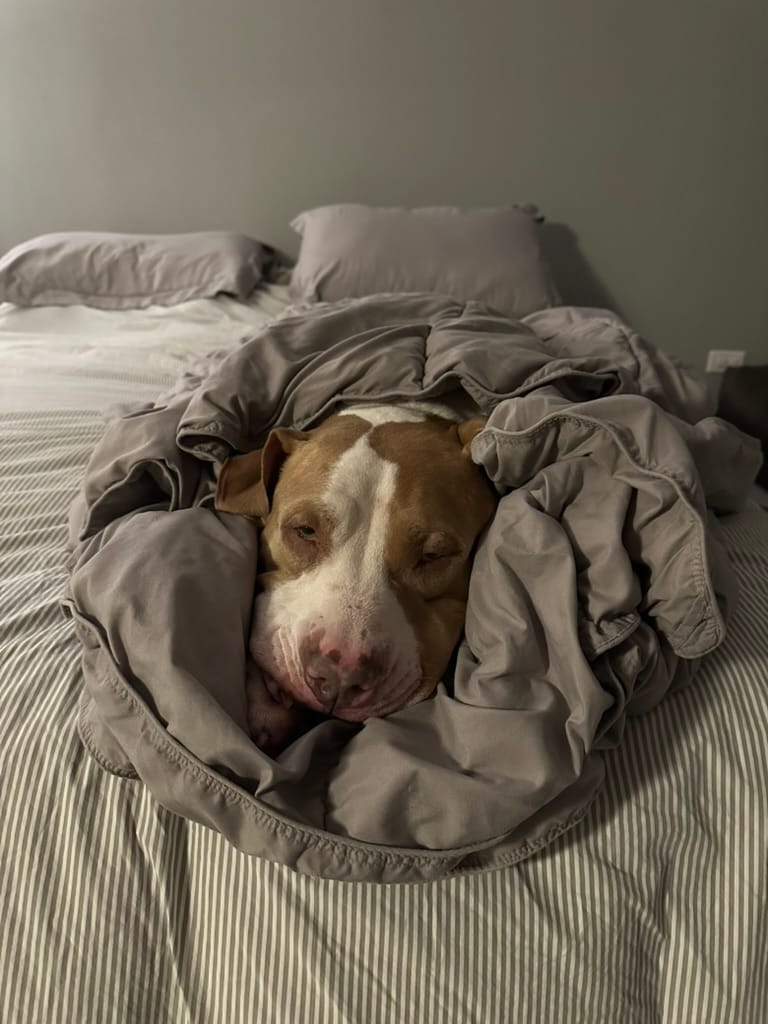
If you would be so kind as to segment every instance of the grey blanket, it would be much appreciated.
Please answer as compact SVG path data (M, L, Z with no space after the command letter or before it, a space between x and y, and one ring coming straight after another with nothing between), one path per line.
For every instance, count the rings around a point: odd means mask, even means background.
M284 316L236 351L212 355L206 374L186 378L167 398L110 423L91 461L72 515L72 578L66 604L82 642L85 679L79 724L83 742L104 768L145 782L162 805L223 832L238 848L327 877L389 881L418 880L515 862L582 819L603 780L602 752L620 742L627 714L646 711L693 674L697 661L720 644L736 595L713 515L741 507L759 463L759 445L711 416L704 390L604 310L556 309L516 322L435 295L373 297ZM246 643L254 590L258 539L254 523L212 510L216 468L224 456L258 447L276 424L309 428L343 403L419 398L451 403L464 413L490 416L471 451L504 496L474 559L464 641L435 699L361 726L324 720L273 761L247 736L244 688Z

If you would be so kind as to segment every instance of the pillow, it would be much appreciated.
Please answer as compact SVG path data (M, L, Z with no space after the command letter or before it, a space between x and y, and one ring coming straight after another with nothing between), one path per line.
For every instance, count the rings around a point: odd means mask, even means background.
M0 300L26 306L81 304L106 309L140 308L155 304L168 305L225 292L242 299L249 295L261 278L270 250L247 236L226 232L210 232L163 235L72 232L39 236L16 246L0 258Z
M560 301L541 251L538 211L534 206L467 210L451 207L436 207L416 209L380 208L349 204L310 209L297 216L290 225L302 236L299 258L292 274L291 293L297 299L330 301L384 292L438 292L464 301L476 300L515 319Z

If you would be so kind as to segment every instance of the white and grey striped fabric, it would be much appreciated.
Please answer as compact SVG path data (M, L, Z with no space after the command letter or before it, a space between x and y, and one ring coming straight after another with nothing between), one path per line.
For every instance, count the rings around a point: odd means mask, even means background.
M243 311L225 299L127 318L93 311L18 311L0 308L0 909L0 1020L1 1024L196 1022L303 1024L592 1022L763 1022L768 1020L768 514L755 508L728 521L725 532L742 582L742 601L726 646L703 663L697 682L642 719L631 720L623 750L608 760L608 784L584 822L538 855L514 868L413 887L334 883L300 876L237 852L218 835L158 808L141 784L109 776L83 751L74 728L80 682L78 645L58 606L65 578L66 510L103 423L99 408L111 402L152 397L204 349L235 341L282 304L276 292L264 295L260 309Z

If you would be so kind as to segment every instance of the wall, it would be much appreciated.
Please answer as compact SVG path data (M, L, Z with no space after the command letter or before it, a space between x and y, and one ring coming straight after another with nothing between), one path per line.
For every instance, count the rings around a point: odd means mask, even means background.
M750 360L768 362L768 295L765 253L768 242L768 10L763 0L588 0L467 1L449 0L218 0L5 0L0 8L0 249L40 232L80 228L153 232L229 227L252 232L295 253L289 219L307 205L346 200L401 204L448 203L491 205L522 199L537 201L550 220L549 241L563 294L571 302L612 304L652 340L698 364L709 347L748 349Z

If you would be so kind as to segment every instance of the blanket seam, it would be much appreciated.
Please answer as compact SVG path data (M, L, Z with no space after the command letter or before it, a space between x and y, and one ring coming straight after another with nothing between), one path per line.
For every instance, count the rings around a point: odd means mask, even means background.
M140 781L140 777L136 770L123 768L110 761L103 753L94 738L94 729L93 724L87 721L85 708L82 704L78 711L77 720L77 731L88 752L101 767L112 775L128 781Z
M401 864L411 862L413 866L425 865L438 867L455 865L465 857L480 853L499 841L499 837L491 837L476 844L461 847L451 854L436 854L407 850L395 853L384 850L360 850L355 844L365 842L340 836L329 839L301 825L281 821L273 812L252 803L256 798L242 793L232 784L214 777L212 769L196 764L191 755L176 749L155 719L121 680L113 665L108 662L102 678L119 699L126 703L148 723L156 741L153 745L158 753L165 755L177 766L194 777L199 783L240 806L261 823L290 840L302 839L306 846L337 855L341 853L363 863ZM104 647L100 646L101 655L108 657Z

